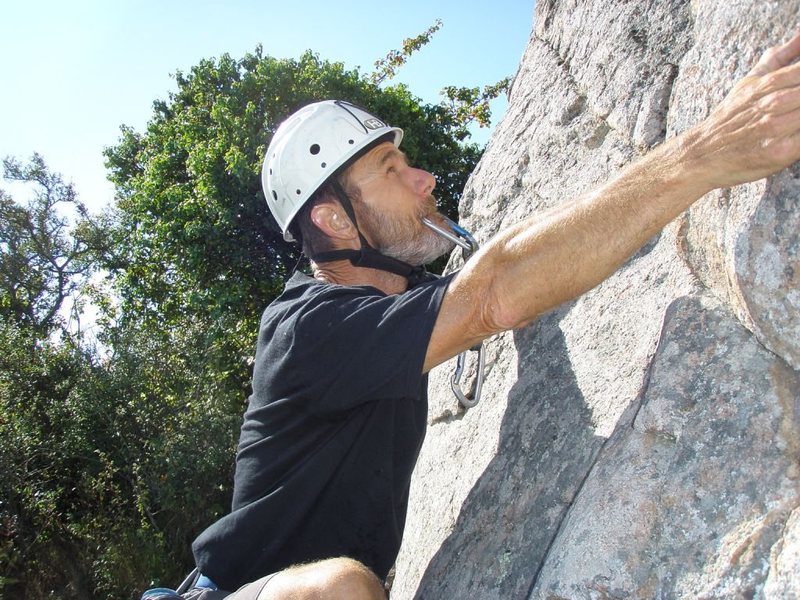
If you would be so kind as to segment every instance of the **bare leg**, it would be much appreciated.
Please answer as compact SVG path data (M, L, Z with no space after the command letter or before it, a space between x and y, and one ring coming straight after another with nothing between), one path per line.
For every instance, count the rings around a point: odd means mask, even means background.
M387 600L382 584L375 574L359 562L348 558L335 558L298 566L294 566L246 585L225 600Z

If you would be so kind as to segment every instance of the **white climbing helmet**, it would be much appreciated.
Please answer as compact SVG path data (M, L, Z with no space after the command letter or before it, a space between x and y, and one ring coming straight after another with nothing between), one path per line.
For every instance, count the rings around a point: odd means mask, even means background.
M286 241L295 240L288 228L296 215L316 190L343 165L378 139L388 134L393 134L393 143L398 147L403 136L403 130L388 125L373 115L350 103L337 100L329 100L308 105L293 114L279 126L272 139L264 159L262 169L262 185L269 208L281 229Z

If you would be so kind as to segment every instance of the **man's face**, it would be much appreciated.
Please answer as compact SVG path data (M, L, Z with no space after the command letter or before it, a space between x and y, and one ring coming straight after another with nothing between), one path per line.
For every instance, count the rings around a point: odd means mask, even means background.
M438 223L444 223L437 211L435 199L432 194L435 183L434 177L428 172L409 166L404 154L391 143L387 142L375 147L357 161L347 173L348 187L359 190L354 203L360 229L369 242L382 253L415 266L429 263L453 249L453 243L424 226L421 220L424 216Z

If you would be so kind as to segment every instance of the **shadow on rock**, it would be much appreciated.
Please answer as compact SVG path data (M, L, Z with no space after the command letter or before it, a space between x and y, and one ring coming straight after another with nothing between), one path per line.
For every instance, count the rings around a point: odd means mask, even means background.
M595 435L590 412L575 379L559 321L572 305L566 305L513 334L518 356L517 381L509 392L508 405L501 425L497 452L463 503L453 533L446 539L428 565L415 596L419 600L433 600L441 598L496 598L513 599L526 597L563 519L606 439Z

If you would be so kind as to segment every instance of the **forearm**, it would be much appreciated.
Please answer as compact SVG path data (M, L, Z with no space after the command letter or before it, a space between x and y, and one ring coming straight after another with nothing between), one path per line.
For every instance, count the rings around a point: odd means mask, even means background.
M607 277L662 228L711 188L704 177L693 167L692 150L686 146L684 137L672 139L625 169L605 185L566 204L532 217L501 233L487 245L478 259L486 262L480 268L491 274L488 293L494 314L486 315L495 330L512 328L526 323L544 312L589 290Z
M501 232L465 265L448 289L430 342L426 370L493 333L522 326L546 311L589 290L611 274L656 233L708 191L761 179L800 159L800 64L794 62L800 55L800 33L786 43L768 50L747 76L739 82L714 112L696 127L662 144L598 189Z

